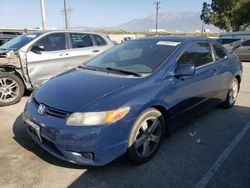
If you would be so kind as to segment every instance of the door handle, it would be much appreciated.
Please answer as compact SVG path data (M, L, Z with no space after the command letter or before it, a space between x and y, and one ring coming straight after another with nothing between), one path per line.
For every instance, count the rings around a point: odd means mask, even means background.
M68 55L68 53L60 53L59 56L64 56Z
M100 51L101 50L93 50L92 52L96 53Z

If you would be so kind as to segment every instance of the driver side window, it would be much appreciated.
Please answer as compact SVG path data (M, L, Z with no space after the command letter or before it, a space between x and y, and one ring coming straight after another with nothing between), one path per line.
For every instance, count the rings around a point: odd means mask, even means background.
M202 66L209 63L213 62L213 61L210 44L206 42L197 42L195 43L194 43L184 51L184 52L179 59L178 58L177 64L192 64L197 67Z
M44 48L43 51L52 51L65 50L66 48L66 40L65 33L53 33L55 34L50 34L44 37L38 41L37 41L35 45L38 45L43 47Z

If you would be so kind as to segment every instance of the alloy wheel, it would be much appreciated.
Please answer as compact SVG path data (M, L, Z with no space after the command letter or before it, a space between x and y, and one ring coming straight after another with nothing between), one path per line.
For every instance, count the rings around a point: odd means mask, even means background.
M5 78L0 78L0 102L10 102L14 100L18 97L20 90L18 83L14 80L10 78L7 78L3 77Z
M235 79L231 85L231 87L229 93L229 103L232 104L236 101L238 93L239 87L238 81L236 80Z
M157 148L160 143L161 135L162 134L161 123L157 118L153 117L150 117L145 120L142 123L137 133L135 144L135 148L138 155L144 158L150 156Z

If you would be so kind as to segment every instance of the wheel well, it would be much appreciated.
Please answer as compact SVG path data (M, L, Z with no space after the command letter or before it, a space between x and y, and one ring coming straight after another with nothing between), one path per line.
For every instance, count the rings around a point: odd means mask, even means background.
M14 74L19 77L22 81L24 85L24 86L26 86L24 80L23 80L22 76L18 73L14 67L10 66L5 66L7 67L1 67L0 70L5 73L10 73ZM26 89L26 87L25 87L25 91Z
M238 75L235 76L235 77L238 81L240 85L241 82L241 77Z
M160 111L162 114L164 118L166 125L166 132L165 130L166 135L169 135L170 133L170 127L168 123L167 110L165 107L158 105L154 106L151 107L154 108Z

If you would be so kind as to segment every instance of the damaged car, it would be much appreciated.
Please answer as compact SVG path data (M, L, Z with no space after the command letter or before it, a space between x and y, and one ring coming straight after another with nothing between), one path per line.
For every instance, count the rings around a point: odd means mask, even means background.
M72 68L76 67L102 52L110 48L114 45L113 43L106 34L92 32L70 31L39 31L35 32L31 32L17 37L0 46L0 106L5 106L18 103L26 90L32 90L49 79Z

